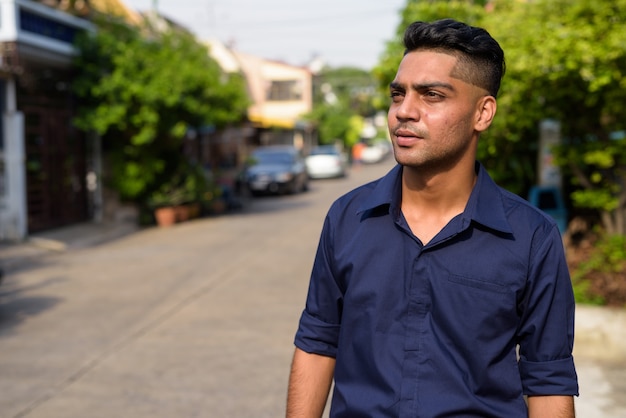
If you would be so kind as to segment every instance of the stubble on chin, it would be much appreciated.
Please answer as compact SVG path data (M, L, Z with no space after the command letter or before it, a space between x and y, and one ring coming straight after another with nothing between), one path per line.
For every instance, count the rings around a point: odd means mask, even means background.
M399 146L397 142L393 141L393 149L394 157L397 163L404 166L418 168L428 161L428 157L427 159L424 150L419 150L414 147L409 147Z
M428 160L428 151L423 149L424 142L429 140L429 134L425 129L417 128L408 124L402 123L398 123L390 129L390 134L392 141L394 156L397 162L402 165L411 167L414 166L418 167ZM416 139L416 144L409 146L404 146L398 145L397 134L398 131L409 131Z
M398 150L394 149L394 156L397 163L405 167L415 168L417 169L424 168L428 168L431 164L428 159L425 159L420 155L416 153L407 151L406 149L402 149Z
M405 147L401 147L393 140L393 147L394 157L397 163L405 167L415 169L424 174L429 173L438 173L450 170L464 158L468 151L469 144L456 148L445 150L429 149L425 143L417 144L419 146ZM420 141L429 141L426 139L420 139Z

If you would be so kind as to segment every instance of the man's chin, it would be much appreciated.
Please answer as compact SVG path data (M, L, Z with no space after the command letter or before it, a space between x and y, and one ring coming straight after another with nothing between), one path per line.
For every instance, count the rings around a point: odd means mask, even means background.
M394 147L393 152L396 162L401 165L411 167L419 167L425 163L423 156L417 155L414 150L409 150L411 149L395 146Z

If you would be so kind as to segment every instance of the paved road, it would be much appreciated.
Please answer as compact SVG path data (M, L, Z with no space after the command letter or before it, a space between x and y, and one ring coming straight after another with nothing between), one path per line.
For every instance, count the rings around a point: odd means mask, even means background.
M305 297L309 272L324 215L332 200L349 189L388 171L391 162L359 168L346 179L313 182L311 192L295 196L256 199L245 213L193 221L167 229L151 228L103 245L47 255L26 268L16 270L0 288L0 418L199 417L282 417L293 337ZM580 365L581 387L588 393L578 401L579 417L607 418L626 417L624 399L626 376L623 365L588 360Z

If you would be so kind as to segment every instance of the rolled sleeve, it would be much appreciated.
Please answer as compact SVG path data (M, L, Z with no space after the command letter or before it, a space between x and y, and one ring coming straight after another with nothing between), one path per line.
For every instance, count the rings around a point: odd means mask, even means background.
M573 358L573 356L565 359L542 362L536 362L528 361L522 358L519 363L520 373L523 385L523 391L525 395L571 395L578 396L578 389L577 378Z
M311 275L306 306L301 316L298 330L295 337L295 345L305 352L336 357L341 320L341 302L343 295L335 279L336 275L332 266L332 229L329 216L327 216L322 231Z
M313 353L332 357L336 357L337 351L337 344L340 326L326 323L319 319L312 316L304 311L301 317L299 327L295 337L295 345L302 350L308 353Z
M544 233L535 235L526 302L523 309L522 324L520 328L520 374L525 395L578 395L577 377L572 354L574 339L574 320L575 302L560 235L554 225Z

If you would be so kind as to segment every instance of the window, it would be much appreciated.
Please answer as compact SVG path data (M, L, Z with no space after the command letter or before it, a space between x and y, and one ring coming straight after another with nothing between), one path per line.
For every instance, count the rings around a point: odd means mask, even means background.
M302 83L297 80L282 80L280 81L271 81L271 84L267 94L267 99L270 101L285 101L302 100Z
M65 24L20 8L19 13L20 29L42 36L69 43L73 43L77 30L77 29Z

